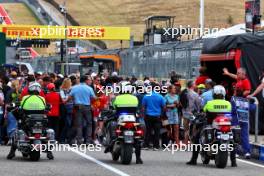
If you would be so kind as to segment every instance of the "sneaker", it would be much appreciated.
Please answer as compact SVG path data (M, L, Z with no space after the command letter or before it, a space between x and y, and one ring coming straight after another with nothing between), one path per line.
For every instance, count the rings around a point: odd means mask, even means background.
M149 147L142 147L142 150L149 150Z
M54 158L53 153L49 151L48 153L47 151L47 158L50 160L54 160Z
M186 163L188 165L197 165L197 162L192 160Z
M141 158L137 158L139 159L136 159L136 164L143 164L143 162Z
M93 142L97 145L101 144L100 143L97 139Z
M11 138L10 141L9 139L6 145L8 146L11 146L12 142Z
M237 165L236 161L231 161L231 167L237 167Z
M155 148L154 146L153 150L155 151L159 151L159 148Z
M247 153L243 156L247 159L250 159L251 158L251 154L249 153Z

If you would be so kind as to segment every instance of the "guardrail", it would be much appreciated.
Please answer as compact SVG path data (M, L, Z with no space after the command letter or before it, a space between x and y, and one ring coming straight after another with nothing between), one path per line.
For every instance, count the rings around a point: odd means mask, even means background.
M257 98L255 97L251 97L250 99L254 100L254 104L256 105L255 120L255 133L254 142L257 143L258 143L258 135L259 127L258 129L259 121L259 102Z

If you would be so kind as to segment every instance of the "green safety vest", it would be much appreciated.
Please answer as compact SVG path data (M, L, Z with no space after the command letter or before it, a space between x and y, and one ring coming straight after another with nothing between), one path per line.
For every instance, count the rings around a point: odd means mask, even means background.
M24 96L22 100L20 105L23 110L36 111L41 110L39 111L44 110L45 110L46 106L45 99L43 97L36 95L27 95L29 96Z
M231 113L232 109L232 107L231 103L225 100L221 99L216 99L214 100L208 101L204 108L204 112L215 113Z
M116 97L113 103L114 108L129 107L138 107L138 101L137 97L129 94L122 94L124 95L120 95Z

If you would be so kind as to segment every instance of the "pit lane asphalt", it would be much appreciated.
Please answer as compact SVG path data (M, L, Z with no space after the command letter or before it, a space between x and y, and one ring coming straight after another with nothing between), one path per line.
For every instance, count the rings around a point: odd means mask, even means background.
M144 163L143 165L139 165L135 164L135 157L133 154L133 160L131 165L123 165L119 162L115 162L111 160L111 154L103 154L103 149L100 151L88 152L84 153L75 150L62 152L54 152L55 160L48 160L44 152L41 156L41 160L37 162L32 162L28 159L23 158L20 152L16 151L16 157L12 160L7 160L6 157L10 148L6 146L0 146L0 175L3 176L74 176L112 176L121 175L125 176L129 175L134 176L228 176L226 175L235 176L264 176L264 165L259 164L255 165L238 161L238 167L234 168L230 167L230 160L226 169L217 169L212 160L208 166L202 165L200 158L198 160L198 166L189 166L185 164L191 156L191 152L176 152L173 154L167 151L142 151L142 156Z

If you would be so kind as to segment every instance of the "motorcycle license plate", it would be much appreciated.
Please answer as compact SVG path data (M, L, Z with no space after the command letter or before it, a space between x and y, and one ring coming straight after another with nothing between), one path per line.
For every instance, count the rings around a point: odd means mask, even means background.
M33 129L33 133L42 133L42 129Z
M126 136L133 136L134 134L134 132L132 131L125 131L124 134Z
M124 138L124 142L127 143L134 143L134 137L132 136L126 136L125 134Z
M221 139L226 140L230 139L229 138L229 134L221 134Z

